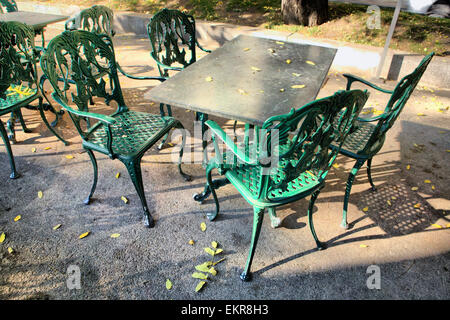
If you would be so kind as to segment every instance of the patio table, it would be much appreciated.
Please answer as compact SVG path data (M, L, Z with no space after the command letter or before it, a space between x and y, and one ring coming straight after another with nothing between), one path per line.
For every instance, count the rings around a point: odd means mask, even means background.
M147 93L146 98L174 106L191 110L205 114L218 116L258 126L262 125L269 117L289 112L292 107L299 107L315 99L327 75L337 50L333 48L279 41L275 40L244 35L240 35L193 64L187 67Z
M14 12L7 12L0 15L0 21L7 22L11 21L15 21L23 23L33 27L35 34L42 34L42 46L45 46L44 32L44 28L48 25L54 23L66 20L69 18L68 16L51 14L37 12L19 11Z
M194 111L200 114L200 118L204 124L209 114L246 123L246 133L249 126L255 126L255 131L269 118L273 116L288 113L293 107L298 108L315 99L324 82L337 50L333 48L280 41L276 40L245 35L240 35L193 64L185 68L158 86L146 93L145 97L151 100ZM207 189L204 197L200 196L195 199L201 202L209 195ZM227 182L216 180L217 187ZM205 140L202 145L205 149Z

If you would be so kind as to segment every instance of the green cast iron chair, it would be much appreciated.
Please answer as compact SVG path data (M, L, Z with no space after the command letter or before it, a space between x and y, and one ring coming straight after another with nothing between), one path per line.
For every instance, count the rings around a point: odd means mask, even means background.
M84 203L89 204L96 188L98 172L96 159L93 151L102 153L113 159L119 159L126 166L141 202L144 213L144 224L149 227L154 227L154 221L147 206L141 172L141 159L146 151L173 128L183 129L182 124L174 118L129 110L124 100L119 81L113 46L110 37L106 35L99 35L83 30L66 31L52 39L41 59L41 67L49 80L54 90L52 96L69 114L82 140L82 146L87 152L93 165L94 173L93 185L89 194ZM95 96L103 99L108 106L112 101L118 106L116 111L109 115L95 113L88 110L88 102ZM181 170L181 161L185 139L183 135L178 166L179 172L187 180L191 178ZM86 118L98 122L83 129L83 122L79 121ZM77 109L68 105L74 103ZM99 77L99 73L106 76Z
M211 51L203 48L199 43L197 38L195 20L193 16L184 13L178 10L164 8L153 16L147 26L147 31L151 46L151 57L156 61L160 75L166 79L169 78L169 71L181 71L186 67L196 62L197 58L196 53L197 46L202 51L210 53ZM205 130L204 123L207 119L207 115L200 113L196 113L196 121L201 121L203 130ZM165 113L164 108L164 104L160 104L160 111L163 116ZM172 115L171 107L166 105L168 115ZM158 148L162 148L163 142ZM202 147L206 147L205 142Z
M213 195L216 206L216 212L206 216L213 221L219 213L219 204L211 174L213 169L217 169L218 173L227 179L253 207L254 211L253 227L250 250L245 268L240 277L243 281L251 280L250 269L261 228L264 212L267 207L273 226L279 225L279 220L276 216L276 207L299 200L311 195L308 212L308 219L311 232L319 250L325 247L318 239L313 226L312 211L315 201L324 185L326 176L338 153L339 149L368 98L368 93L360 90L340 91L329 97L314 101L296 110L292 109L290 113L268 118L260 129L255 149L250 153L240 149L215 121L208 120L206 124L212 132L215 155L208 163L206 170L207 186ZM333 140L339 147L334 149L328 148ZM221 147L224 143L227 152L222 152ZM332 126L337 123L337 130Z
M65 30L84 30L92 32L98 34L106 34L112 37L115 35L114 26L114 15L112 10L105 6L99 5L94 5L91 7L83 10L74 17L67 20L65 24Z
M371 175L371 167L372 159L379 151L382 147L384 143L387 131L391 128L410 97L435 53L431 53L424 58L416 69L410 74L402 78L393 90L389 90L383 89L365 80L349 74L344 74L348 81L346 89L349 90L354 82L359 82L381 92L391 95L383 114L370 118L359 118L355 124L355 130L348 136L340 150L341 154L356 160L356 162L349 175L346 185L343 210L343 216L341 226L346 229L348 228L347 217L348 202L353 182L358 171L367 160L367 175L372 190L376 191Z
M0 115L11 114L11 118L7 121L7 126L10 133L9 136L0 120L0 131L10 159L11 171L10 178L14 179L18 177L10 144L16 142L14 127L15 117L20 120L24 132L32 132L26 126L22 118L21 108L28 107L33 102L38 100L38 108L41 117L48 129L59 139L66 144L66 142L55 132L46 119L43 107L43 100L44 96L38 88L37 79L37 73L34 40L34 32L30 27L18 22L0 22Z
M4 8L4 11L9 12L15 12L19 11L18 9L17 2L16 4L15 0L0 0L0 9L3 8Z

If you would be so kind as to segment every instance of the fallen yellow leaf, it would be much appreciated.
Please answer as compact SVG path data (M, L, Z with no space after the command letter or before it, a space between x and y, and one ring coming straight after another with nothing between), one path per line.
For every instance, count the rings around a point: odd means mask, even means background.
M42 198L43 196L43 192L42 191L38 191L38 198Z
M409 165L407 165L406 168L406 170L410 170L411 166Z
M61 226L61 224L58 224L54 226L53 229L54 230L56 230L60 228Z
M431 183L431 181L427 179L423 181L425 182L423 183L427 183L427 184Z
M188 244L193 245L194 245L195 241L194 243L194 240L189 240Z
M416 191L420 188L416 187L412 187L411 189L412 191Z
M441 225L437 224L432 224L433 227L438 228L443 228Z
M120 234L118 233L114 233L109 236L112 238L116 238L120 237Z
M262 71L260 68L252 66L251 69L254 71L258 71L256 72Z
M207 228L206 223L202 222L200 225L201 232L202 230L203 232L206 231Z
M422 204L418 203L414 205L414 208L419 208L422 206L420 205Z
M212 263L213 267L214 266L221 262L225 260L225 258L223 258L217 261Z
M208 279L208 275L200 272L194 272L192 275L193 278L199 279L206 280Z
M0 243L3 243L6 237L5 233L3 232L0 236Z
M249 48L244 48L243 51L249 51L251 49Z
M238 92L243 95L247 95L248 94L245 90L241 89L238 89Z
M303 88L306 86L302 84L303 85L294 85L290 87L295 89L299 88Z
M34 153L36 152L36 148L34 147L30 150Z
M19 215L15 217L14 220L16 222L21 219L21 215Z
M213 78L210 76L209 76L205 78L205 81L209 82L213 81Z
M172 282L168 279L166 281L166 288L167 290L171 290L173 285L172 286Z
M213 248L217 248L218 244L216 241L212 241L211 244Z
M282 88L278 91L283 92L286 90L283 88Z
M446 228L450 228L450 224L449 222L446 226Z
M121 196L121 200L126 204L130 201L124 196Z
M417 113L417 116L425 116L425 114L423 113Z
M278 41L276 41L277 44L284 45L284 42Z
M48 150L52 148L50 147L45 147L44 150Z
M292 75L294 75L295 77L299 77L302 75L298 73L292 73Z
M198 292L203 288L206 283L206 281L200 281L197 285L195 289L196 292Z
M203 249L205 250L204 251L212 256L216 255L215 254L215 251L208 247Z
M219 249L221 248L217 249L215 252L215 256L216 255L220 253L223 252L223 249Z
M315 63L311 61L307 60L309 61L306 61L306 63L311 65L315 65Z
M75 157L71 155L70 155L68 155L64 156L68 159L71 159Z
M362 244L361 243L360 248L364 248L368 247L368 245Z
M14 249L12 247L8 247L7 249L10 254L14 253Z
M391 204L390 200L387 200L387 203L390 207L391 205Z
M120 172L118 172L115 176L115 177L117 180L120 176Z
M218 275L217 274L217 269L216 271L214 267L212 267L207 271L214 276Z
M368 207L364 207L362 210L363 212L367 212L369 208Z
M195 269L201 272L209 272L210 268L211 268L212 262L206 262L200 265L195 266Z
M334 163L333 166L334 168L338 168L341 166L337 163Z
M287 59L286 62L288 64L290 64L292 61L289 59Z
M79 238L80 239L82 239L86 237L90 234L89 230L88 232L86 232L80 235Z

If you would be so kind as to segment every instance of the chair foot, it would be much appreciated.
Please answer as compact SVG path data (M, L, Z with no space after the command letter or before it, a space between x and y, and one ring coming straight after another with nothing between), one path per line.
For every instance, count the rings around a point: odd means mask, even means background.
M217 212L213 212L215 213L207 213L206 215L209 221L213 221L215 220L217 216Z
M276 228L278 228L281 224L281 218L277 217L270 217L271 223L271 227L275 229Z
M21 176L17 171L13 171L10 175L10 179L16 179L20 177Z
M89 196L82 202L86 205L89 205L91 202L91 197Z
M349 229L349 225L346 221L342 221L340 225L341 227L342 228L346 230Z
M321 242L316 242L318 252L319 251L324 250L328 247L327 246L325 243Z
M209 187L207 185L202 193L197 193L193 195L193 197L194 201L200 202L201 204L211 195L211 191Z
M370 189L372 192L376 192L377 190L378 189L374 186L373 185Z
M244 282L248 282L252 280L252 276L251 273L242 272L240 275L240 279Z
M145 213L143 217L143 222L145 227L149 228L153 228L155 226L155 222L153 218L149 213Z

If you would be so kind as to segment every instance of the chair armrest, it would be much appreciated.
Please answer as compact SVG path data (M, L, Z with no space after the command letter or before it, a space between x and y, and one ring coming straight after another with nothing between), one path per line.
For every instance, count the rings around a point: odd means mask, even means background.
M117 69L125 76L132 79L139 80L157 80L161 82L165 81L166 79L165 77L157 76L136 76L129 74L123 70L119 63L116 63Z
M380 115L375 117L369 118L359 118L358 116L357 121L364 122L372 122L380 120L385 118L385 114L384 113Z
M154 52L151 52L151 57L156 61L157 65L165 71L168 70L178 71L182 71L184 69L181 67L174 67L166 65L159 61L157 57L154 54Z
M372 88L384 93L388 94L392 94L394 92L393 91L385 89L382 88L359 77L353 75L347 74L343 74L343 76L347 78L347 85L346 90L350 90L351 86L353 83L354 82L360 82Z
M208 49L204 49L199 43L196 39L196 44L199 49L205 52L209 53L213 52L212 51Z
M96 113L88 112L84 111L76 110L71 107L65 102L56 94L52 92L52 98L65 109L69 112L81 117L85 117L98 120L108 125L112 124L116 122L116 119L110 116Z
M211 129L211 130L214 136L219 138L219 139L223 141L227 148L238 158L243 162L250 165L254 165L258 164L258 162L252 159L245 154L245 152L240 149L239 148L234 142L232 138L226 134L220 126L215 122L211 120L209 120L204 123Z

